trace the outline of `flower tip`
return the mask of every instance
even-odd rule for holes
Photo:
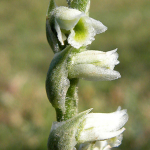
[[[121,106],[118,106],[117,111],[120,111],[121,110]]]
[[[118,48],[115,49],[111,51],[114,53],[117,53],[118,56],[118,53],[117,52]]]
[[[109,28],[105,26],[104,27],[102,31],[103,32],[104,32]]]
[[[88,109],[86,114],[90,114],[88,113],[90,112],[94,109],[92,108],[89,109],[89,110]]]
[[[125,127],[124,127],[120,129],[120,134],[119,135],[123,133],[126,129]]]
[[[115,80],[121,78],[121,76],[119,72],[117,71],[112,71],[114,76],[109,79],[111,82],[111,80]]]
[[[118,71],[118,75],[117,79],[121,78],[121,75]]]

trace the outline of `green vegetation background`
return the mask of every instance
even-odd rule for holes
[[[55,121],[55,112],[48,100],[46,96],[45,87],[45,80],[47,71],[50,63],[54,55],[51,50],[47,42],[45,34],[45,16],[49,0],[1,0],[0,3],[0,150],[42,150],[46,149],[48,135],[53,121]],[[91,82],[81,80],[79,86],[79,110],[82,111],[90,108],[94,108],[93,112],[111,112],[116,110],[118,106],[120,106],[127,109],[129,114],[129,120],[125,126],[124,139],[122,145],[118,148],[114,148],[120,150],[146,150],[150,149],[150,63],[150,0],[91,0],[90,16],[100,21],[109,28],[105,33],[96,36],[96,39],[88,49],[107,51],[118,48],[120,64],[115,67],[121,74],[123,78],[109,82]],[[66,5],[65,0],[57,0],[59,6],[62,4]]]

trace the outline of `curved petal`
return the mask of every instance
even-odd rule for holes
[[[77,23],[81,17],[82,16],[86,15],[85,14],[76,9],[69,8],[67,7],[61,6],[56,8],[55,8],[52,13],[57,21],[57,22],[59,25],[61,29],[69,30],[73,28]]]
[[[80,134],[78,138],[79,143],[80,142],[91,141],[101,140],[105,140],[111,138],[112,138],[121,134],[125,131],[125,128],[122,128],[122,129],[115,131],[111,132],[99,131],[98,129],[95,131],[91,129],[87,130],[85,130],[82,132]]]
[[[117,146],[121,145],[122,139],[123,139],[123,135],[121,134],[113,138],[107,140],[107,143],[112,147],[119,147]]]
[[[118,130],[124,126],[128,119],[127,111],[125,110],[117,110],[116,112],[110,113],[92,113],[88,114],[86,118],[86,122],[84,128],[85,130],[92,127],[99,128],[99,130],[102,130],[107,132],[111,131],[115,131]]]
[[[62,33],[59,25],[55,19],[55,29],[57,33],[58,40],[60,41],[61,45],[64,45],[64,40],[66,40],[66,37],[64,33]]]
[[[96,20],[92,18],[88,18],[90,19],[90,22],[94,29],[97,35],[98,34],[99,34],[106,31],[107,29],[108,28],[101,23],[101,22]]]
[[[77,65],[72,65],[71,69],[70,67],[68,74],[69,72],[69,78],[81,78],[86,80],[97,81],[101,81],[114,80],[120,78],[121,76],[119,72],[113,70],[102,68],[101,67],[90,64],[79,64]]]

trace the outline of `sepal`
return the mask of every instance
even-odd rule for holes
[[[56,9],[56,5],[55,0],[50,0],[47,11],[46,16],[46,18],[49,18],[50,14],[55,7]]]
[[[66,47],[62,45],[61,45],[60,41],[57,37],[57,35],[55,27],[55,20],[53,15],[52,17],[52,14],[53,10],[57,7],[55,3],[55,0],[50,0],[46,15],[46,34],[47,40],[50,46],[54,53],[56,53],[60,51]]]
[[[58,40],[56,36],[54,31],[52,30],[49,19],[46,19],[46,34],[47,40],[50,46],[54,53],[56,53],[60,51],[59,41]]]

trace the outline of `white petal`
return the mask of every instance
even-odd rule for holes
[[[93,150],[110,150],[111,147],[108,145],[107,144],[107,140],[103,140],[105,141],[96,141],[95,146]]]
[[[103,140],[107,139],[112,138],[121,134],[125,131],[125,128],[122,128],[122,129],[115,131],[111,132],[107,132],[96,129],[94,130],[95,129],[84,130],[84,131],[80,133],[80,135],[78,139],[80,142],[90,141]]]
[[[55,19],[55,29],[57,33],[58,40],[60,41],[61,45],[64,45],[64,40],[66,40],[66,35],[65,37],[64,33],[62,33],[59,25]]]
[[[69,78],[81,78],[87,80],[97,81],[101,81],[114,80],[120,78],[121,76],[119,72],[113,70],[102,68],[101,67],[90,64],[79,64],[77,65],[72,65],[72,66],[69,70]]]
[[[95,38],[94,39],[95,34],[96,34],[94,29],[89,22],[89,17],[85,16],[81,17],[79,21],[75,27],[74,29],[72,29],[70,34],[68,38],[68,43],[74,47],[78,49],[79,48],[82,46],[85,46],[91,44],[92,42]],[[78,29],[78,27],[80,23],[82,23],[82,27],[80,29],[76,30],[77,27]]]
[[[106,59],[107,61],[106,62],[109,66],[110,69],[113,70],[115,65],[119,64],[119,61],[117,60],[118,58],[118,53],[116,51],[118,50],[117,49],[110,51],[106,52]]]
[[[55,8],[52,13],[57,21],[61,29],[69,30],[73,28],[77,23],[81,17],[82,16],[86,15],[85,14],[76,9],[69,8],[67,7],[61,6],[56,8]]]
[[[96,63],[97,66],[100,66],[104,68],[113,70],[115,66],[116,65],[120,62],[116,59],[118,59],[118,53],[116,51],[118,50],[116,49],[111,51],[105,52],[93,50],[90,50],[84,51],[73,56],[72,59],[72,64],[91,64]]]
[[[107,29],[108,28],[101,23],[101,22],[92,18],[90,18],[90,21],[92,25],[95,30],[96,34],[99,34],[106,31]]]
[[[87,118],[86,121],[84,128],[85,129],[92,128],[93,126],[97,128],[99,128],[99,130],[103,130],[104,132],[104,130],[108,132],[109,131],[113,131],[118,130],[123,127],[126,122],[127,122],[128,118],[127,111],[125,110],[117,110],[116,112],[110,113],[92,113],[88,114],[86,118]]]
[[[121,144],[123,137],[123,135],[121,134],[117,136],[106,140],[100,141],[96,141],[95,146],[93,150],[111,150],[109,149],[113,147],[117,147]]]
[[[107,140],[107,143],[112,147],[117,147],[121,144],[123,137],[123,135],[121,134],[113,138]]]

